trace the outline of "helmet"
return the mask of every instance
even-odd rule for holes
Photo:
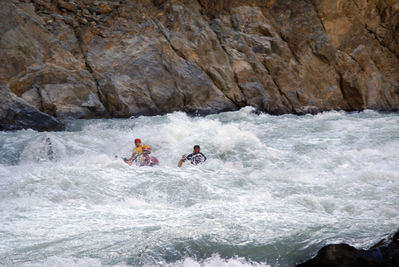
[[[200,149],[200,146],[198,145],[196,145],[195,144],[194,149],[196,148]]]
[[[141,143],[141,140],[138,138],[137,137],[134,141],[136,144],[137,141]]]

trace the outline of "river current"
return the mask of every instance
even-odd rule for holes
[[[366,248],[385,235],[397,231],[399,219],[399,114],[368,111],[358,113],[330,112],[304,116],[255,114],[250,107],[239,111],[201,117],[192,117],[180,112],[160,116],[126,119],[69,121],[65,132],[38,132],[31,130],[12,132],[0,132],[0,265],[11,266],[203,266],[292,266],[310,258],[325,244],[345,242],[360,248]],[[159,159],[161,165],[153,167],[128,166],[119,158],[129,156],[137,137],[152,147],[152,154]],[[195,143],[209,159],[201,166],[175,166],[182,155],[191,153]]]

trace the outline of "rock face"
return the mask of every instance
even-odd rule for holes
[[[0,2],[0,79],[13,92],[38,110],[59,118],[128,117],[134,115],[152,115],[180,110],[203,114],[235,109],[248,105],[272,114],[293,113],[300,114],[334,109],[357,110],[368,108],[380,110],[399,110],[399,3],[395,0],[380,0],[332,1],[328,0],[306,1],[284,0],[249,1],[227,0],[216,1],[204,0],[148,0],[138,1],[116,0],[9,0]]]
[[[63,124],[54,118],[42,112],[38,111],[23,100],[14,95],[9,89],[4,86],[0,84],[0,130],[16,130],[30,128],[40,131],[50,130],[55,131],[63,129]]]
[[[328,245],[322,248],[314,258],[304,263],[297,265],[299,267],[311,267],[315,266],[320,267],[353,267],[363,266],[368,267],[376,267],[383,266],[390,267],[399,266],[399,230],[391,237],[385,240],[382,240],[368,250],[359,250],[351,246],[346,244]]]

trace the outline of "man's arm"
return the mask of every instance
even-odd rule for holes
[[[202,152],[200,152],[201,154],[204,158],[204,163],[207,159],[207,158]]]
[[[183,163],[186,159],[186,155],[183,155],[182,158],[178,163],[178,167],[181,167]]]

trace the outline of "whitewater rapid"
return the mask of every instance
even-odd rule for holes
[[[0,266],[103,266],[110,265],[127,266],[291,266],[308,259],[322,246],[328,243],[346,242],[363,249],[371,245],[382,236],[398,229],[399,217],[399,114],[368,111],[358,113],[330,112],[304,116],[255,114],[251,108],[202,117],[190,117],[180,112],[160,116],[125,119],[72,121],[67,123],[67,131],[50,133],[27,130],[0,133]],[[161,165],[154,167],[127,166],[119,157],[130,156],[134,138],[139,138],[151,148]],[[201,150],[209,159],[201,166],[175,166],[182,155],[191,153],[194,144],[201,144]]]

